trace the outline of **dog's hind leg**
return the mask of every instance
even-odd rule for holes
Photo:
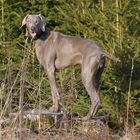
[[[97,56],[94,56],[90,57],[86,59],[85,60],[82,65],[82,80],[85,87],[90,97],[91,102],[91,106],[89,110],[89,112],[83,119],[83,120],[87,120],[94,116],[97,111],[98,108],[100,104],[100,98],[98,92],[98,88],[99,82],[101,75],[101,74],[103,70],[104,64],[103,64],[101,68],[100,65],[100,58],[97,57]]]

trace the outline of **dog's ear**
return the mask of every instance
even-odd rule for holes
[[[45,32],[46,22],[45,21],[45,17],[40,14],[38,15],[41,20],[41,29],[44,33]]]
[[[22,23],[21,27],[19,28],[21,28],[26,25],[27,19],[29,15],[26,15],[23,20]]]

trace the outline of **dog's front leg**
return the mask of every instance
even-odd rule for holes
[[[53,101],[53,105],[49,110],[49,111],[56,112],[58,111],[59,107],[59,102],[60,98],[56,85],[55,69],[54,65],[50,65],[52,66],[47,67],[47,73],[49,81],[50,81],[51,91]]]

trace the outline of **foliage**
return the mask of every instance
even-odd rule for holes
[[[39,64],[36,58],[32,44],[25,44],[26,37],[24,36],[25,32],[19,29],[23,18],[27,13],[36,14],[41,13],[46,17],[47,25],[49,28],[71,35],[79,36],[92,39],[98,42],[104,49],[120,59],[120,62],[117,63],[107,60],[106,67],[102,77],[100,92],[102,100],[102,106],[98,113],[99,114],[106,114],[111,116],[112,120],[110,126],[115,127],[126,122],[126,112],[127,110],[129,87],[131,92],[129,108],[129,118],[130,124],[132,124],[140,122],[139,114],[140,102],[140,75],[139,71],[140,67],[140,48],[139,46],[140,40],[139,36],[140,32],[139,26],[140,22],[140,7],[139,9],[140,2],[137,0],[123,0],[125,1],[118,0],[118,7],[114,0],[110,0],[102,2],[97,0],[94,1],[90,0],[59,0],[41,0],[43,1],[35,0],[20,0],[22,1],[14,0],[6,1],[2,0],[0,4],[1,9],[0,20],[0,33],[0,79],[3,83],[5,88],[2,92],[1,96],[1,108],[5,107],[5,101],[11,91],[11,104],[7,105],[7,113],[9,106],[12,106],[12,112],[18,109],[18,104],[20,85],[20,75],[18,76],[22,63],[24,52],[28,45],[30,50],[28,64],[26,82],[26,92],[24,104],[26,108],[32,108],[41,106],[43,108],[47,108],[50,106],[51,102],[50,88],[48,80],[44,70]],[[89,99],[83,86],[81,80],[79,67],[74,68],[72,67],[57,73],[57,82],[62,99],[61,101],[63,109],[78,113],[81,116],[85,114],[89,105]],[[132,75],[132,83],[130,86],[130,76],[132,68],[132,59],[134,62],[134,67]],[[17,77],[16,83],[14,84],[16,77]],[[73,100],[69,100],[70,97]]]

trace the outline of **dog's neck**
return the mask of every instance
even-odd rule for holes
[[[36,40],[46,40],[50,35],[51,30],[50,29],[46,27],[45,30],[45,32],[41,32],[38,36]]]

